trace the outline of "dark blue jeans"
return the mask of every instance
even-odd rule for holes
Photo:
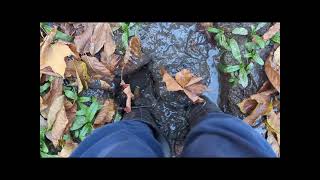
[[[248,125],[239,119],[224,113],[210,113],[194,127],[190,131],[186,139],[184,149],[181,155],[183,157],[277,157],[271,148],[264,138],[263,138]],[[145,123],[135,120],[128,120],[110,124],[97,129],[82,142],[80,144],[76,150],[72,153],[70,157],[163,157],[164,155],[161,148],[161,144],[154,138],[151,128]]]

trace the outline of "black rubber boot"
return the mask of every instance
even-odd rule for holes
[[[131,89],[134,93],[135,97],[134,97],[132,109],[130,113],[125,113],[122,120],[136,120],[141,121],[147,124],[152,129],[154,136],[161,144],[163,152],[165,157],[171,157],[172,153],[169,144],[168,140],[162,135],[158,127],[155,122],[154,118],[151,113],[153,105],[155,105],[157,101],[154,95],[151,77],[150,73],[146,72],[146,69],[143,69],[138,72],[131,75],[128,81],[131,87]]]
[[[188,112],[189,112],[188,116],[190,127],[191,128],[193,127],[201,121],[204,117],[205,116],[209,113],[216,112],[222,112],[218,106],[214,103],[207,97],[206,96],[202,96],[200,97],[204,99],[204,102],[200,104],[193,104],[190,108]]]

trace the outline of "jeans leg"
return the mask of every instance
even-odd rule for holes
[[[193,128],[190,132],[186,139],[186,141],[182,155],[184,157],[276,157],[276,156],[271,147],[267,142],[261,135],[254,131],[254,129],[239,119],[230,115],[220,112],[218,113],[210,113]]]
[[[70,157],[162,157],[163,155],[160,144],[154,137],[151,128],[146,124],[142,122],[134,120],[127,120],[125,121],[121,121],[117,123],[109,124],[97,129],[82,142],[79,145],[71,155]]]

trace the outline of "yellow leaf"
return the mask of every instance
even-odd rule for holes
[[[78,145],[78,144],[70,140],[68,141],[67,141],[63,147],[63,150],[62,148],[61,152],[58,153],[58,156],[65,158],[69,157],[73,151]]]
[[[175,75],[175,79],[179,84],[182,88],[186,88],[185,87],[190,81],[192,77],[192,75],[190,71],[186,69],[184,69],[182,70]]]
[[[64,77],[65,70],[66,68],[66,64],[64,58],[70,55],[74,55],[74,54],[66,44],[60,42],[54,44],[49,47],[46,54],[44,54],[44,65],[49,66],[50,66],[55,73],[57,73],[63,77]]]

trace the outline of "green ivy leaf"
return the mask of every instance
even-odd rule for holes
[[[81,97],[77,100],[80,102],[87,102],[91,101],[91,97],[83,97],[85,96]]]
[[[264,65],[264,61],[263,60],[259,55],[260,54],[256,54],[253,56],[253,60],[259,64],[259,65],[263,66]]]
[[[78,105],[82,111],[83,110],[85,113],[87,110],[88,108],[89,107],[84,104],[79,102],[78,101]],[[80,115],[80,114],[79,113],[79,115]]]
[[[230,43],[229,43],[231,50],[232,53],[235,59],[239,61],[241,64],[242,60],[241,62],[241,56],[239,47],[235,39],[230,39]]]
[[[92,104],[90,106],[87,110],[86,114],[87,122],[91,122],[93,119],[95,115],[99,109],[100,105],[96,100],[93,100]]]
[[[77,100],[77,93],[73,92],[75,91],[67,90],[65,88],[64,92],[66,97],[67,97],[73,100]]]
[[[256,46],[256,44],[252,42],[248,42],[244,44],[246,45],[245,46],[248,51],[250,51],[255,50]]]
[[[69,134],[65,134],[63,137],[63,140],[67,141],[71,139],[70,135]]]
[[[248,74],[252,69],[253,69],[254,65],[251,61],[246,67],[246,70]]]
[[[280,32],[278,32],[270,39],[274,42],[280,44]]]
[[[81,109],[77,111],[76,114],[78,116],[82,116],[86,114],[86,109]]]
[[[57,40],[59,39],[64,41],[71,42],[73,41],[73,37],[62,32],[58,30],[57,31],[54,39]],[[40,23],[41,26],[48,35],[52,30],[52,29],[54,29],[45,23]]]
[[[266,25],[268,23],[259,23],[255,29],[255,31],[257,31]]]
[[[92,125],[89,123],[88,123],[85,125],[84,126],[81,130],[79,134],[79,138],[82,142],[88,134],[91,133],[92,129]]]
[[[129,32],[125,31],[122,35],[121,40],[122,38],[122,44],[125,49],[127,49],[128,46]]]
[[[87,121],[85,116],[76,116],[76,118],[72,125],[73,126],[69,129],[72,131],[79,129],[84,126],[85,123],[86,125]]]
[[[240,66],[238,65],[233,65],[229,66],[228,65],[225,69],[224,67],[224,72],[228,73],[236,71],[240,69]]]
[[[245,87],[243,88],[247,87],[248,83],[248,79],[246,70],[243,68],[241,68],[239,72],[239,83],[243,86],[241,87]]]
[[[122,118],[121,114],[118,112],[117,112],[113,121],[115,123],[116,122],[120,122],[120,121]]]
[[[80,129],[79,129],[75,131],[74,132],[74,136],[77,138],[79,138]]]
[[[233,29],[232,33],[234,34],[241,35],[247,35],[248,33],[247,29],[246,29],[242,27],[238,27],[234,29]]]
[[[260,47],[260,48],[264,48],[265,46],[265,42],[261,37],[257,35],[253,35],[253,39],[254,37],[256,42]]]
[[[227,40],[224,34],[221,34],[219,41],[220,39],[220,45],[225,48],[225,49],[230,50],[230,48],[227,42]]]
[[[223,33],[223,30],[211,27],[210,26],[207,30],[208,32],[217,33]]]
[[[43,158],[57,158],[60,156],[56,155],[52,155],[42,152],[40,152],[40,156]]]
[[[40,94],[41,94],[47,90],[50,86],[50,82],[48,82],[46,83],[41,86],[40,87]]]

